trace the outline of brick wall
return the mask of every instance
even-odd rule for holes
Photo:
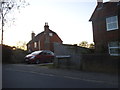
[[[119,59],[120,57],[105,55],[107,54],[89,54],[87,55],[82,55],[82,70],[87,71],[102,72],[114,73],[118,73],[118,65],[120,61]]]
[[[37,35],[39,36],[35,37],[35,40],[32,40],[29,44],[30,46],[28,49],[28,45],[27,44],[28,51],[29,49],[30,48],[32,52],[33,51],[36,51],[40,49],[41,50],[50,50],[54,52],[54,47],[53,43],[57,43],[55,42],[62,44],[62,41],[57,34],[53,34],[53,36],[49,36],[48,34],[49,41],[48,42],[44,42],[46,41],[45,37],[46,38],[43,32],[42,35]],[[35,49],[34,45],[34,42],[36,42],[37,46]],[[39,45],[40,43],[40,47]]]
[[[103,54],[104,53],[108,53],[108,42],[115,41],[116,41],[120,40],[120,31],[120,27],[119,28],[119,29],[115,30],[107,31],[106,23],[106,19],[107,17],[116,16],[117,14],[118,18],[118,25],[119,27],[120,25],[120,14],[119,12],[120,8],[120,4],[118,7],[117,2],[106,2],[108,3],[103,3],[103,7],[102,5],[101,9],[97,10],[97,8],[93,14],[92,18],[91,19],[93,27],[93,37],[94,39],[96,52],[97,52],[101,53],[101,50]],[[104,49],[104,50],[101,49],[105,48]]]
[[[59,66],[59,67],[63,68],[62,67],[66,68],[77,69],[85,71],[99,72],[112,73],[116,73],[114,74],[118,73],[118,65],[120,62],[119,57],[120,59],[120,57],[115,56],[111,56],[107,54],[95,54],[89,49],[84,48],[71,45],[58,44],[56,43],[55,42],[54,47],[55,55],[71,55],[71,57],[69,61],[68,61],[64,59],[59,60]],[[55,65],[57,65],[58,63],[57,59],[55,59],[54,62]],[[69,67],[68,65],[69,63]]]
[[[67,63],[69,63],[69,66],[67,67],[73,68],[80,69],[81,65],[81,62],[82,54],[85,54],[92,53],[92,50],[85,48],[73,45],[68,45],[64,44],[54,43],[54,52],[56,56],[65,55],[70,55],[71,56],[68,62],[67,60],[66,59],[66,58],[59,61],[60,65],[61,66],[62,66],[66,67]],[[58,59],[55,59],[54,63],[57,64],[58,61],[55,61]]]

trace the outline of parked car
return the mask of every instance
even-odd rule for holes
[[[40,51],[35,51],[30,54],[26,55],[25,58],[25,62],[28,63],[36,63],[36,64],[48,62],[52,62],[54,58],[54,53],[52,51],[46,50],[42,50]]]

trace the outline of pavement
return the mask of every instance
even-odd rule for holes
[[[87,72],[75,70],[70,69],[50,68],[47,66],[43,64],[12,64],[12,68],[13,71],[13,68],[17,71],[17,70],[27,72],[29,71],[33,73],[37,73],[51,76],[56,76],[54,75],[58,76],[62,76],[67,78],[76,79],[82,80],[84,81],[88,81],[101,83],[105,83],[113,85],[117,85],[118,87],[118,78],[119,80],[117,73],[116,75],[114,74],[105,73],[91,72]],[[19,67],[19,69],[17,68],[16,70],[14,67],[15,66]],[[6,69],[11,69],[10,67],[11,67],[11,65],[10,66],[9,68]],[[25,68],[25,67],[29,67],[30,68]]]

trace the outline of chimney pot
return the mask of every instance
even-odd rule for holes
[[[97,0],[97,5],[99,5],[103,4],[103,0]]]
[[[48,26],[48,22],[45,22],[45,26]]]
[[[47,22],[45,22],[44,31],[48,31],[47,32],[49,31],[49,27]]]

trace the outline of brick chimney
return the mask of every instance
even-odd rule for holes
[[[44,46],[45,50],[50,50],[50,42],[49,31],[49,27],[47,22],[45,22],[44,31],[45,37]]]
[[[35,36],[35,34],[32,30],[31,36],[32,40]]]
[[[49,31],[49,27],[47,22],[45,22],[44,31],[47,32]]]

